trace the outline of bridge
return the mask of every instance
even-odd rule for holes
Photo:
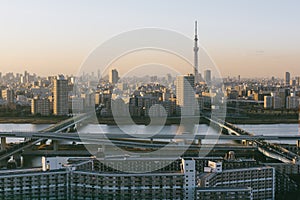
[[[130,139],[137,139],[146,140],[157,139],[170,140],[175,139],[192,140],[196,140],[200,139],[201,140],[205,139],[210,140],[222,140],[241,141],[245,140],[248,141],[254,141],[262,143],[264,140],[275,141],[282,140],[280,141],[289,140],[300,140],[300,135],[289,136],[275,135],[214,135],[194,134],[184,133],[180,135],[170,134],[155,134],[157,135],[149,134],[130,134],[130,135],[123,133],[116,133],[112,132],[108,133],[80,133],[79,136],[77,132],[73,133],[65,133],[63,132],[58,134],[55,132],[0,132],[0,137],[24,138],[39,139],[63,140],[67,140],[79,142],[83,141],[94,142],[102,142],[105,140]]]
[[[1,136],[1,146],[2,148],[0,152],[0,161],[5,159],[13,155],[21,152],[25,149],[30,147],[38,143],[41,143],[48,139],[47,138],[39,137],[41,138],[37,138],[27,137],[31,139],[29,139],[15,145],[9,148],[6,148],[6,143],[5,145],[6,140],[2,138],[4,138],[9,137],[5,134]],[[87,119],[91,116],[91,113],[84,113],[86,114],[81,114],[69,119],[65,120],[61,122],[51,126],[39,132],[41,134],[43,134],[47,132],[51,132],[56,134],[70,127]],[[27,138],[25,134],[23,137]]]
[[[228,151],[234,149],[239,151],[246,150],[257,150],[268,156],[286,163],[290,163],[294,158],[294,154],[291,153],[278,145],[264,142],[264,140],[300,140],[300,136],[268,136],[258,135],[254,136],[244,135],[236,136],[238,135],[208,135],[198,134],[194,135],[188,134],[177,135],[171,134],[158,134],[154,135],[150,134],[130,134],[130,135],[122,133],[80,133],[80,137],[77,133],[66,133],[40,132],[0,132],[0,136],[11,137],[18,137],[16,138],[24,137],[33,139],[37,139],[65,140],[80,142],[82,141],[91,145],[95,144],[107,147],[111,146],[112,147],[116,146],[124,148],[132,148],[139,152],[138,148],[142,149],[155,150],[165,147],[168,143],[167,149],[171,151],[175,151],[183,149],[188,149],[194,151],[199,150],[199,144],[191,143],[193,144],[179,144],[173,139],[179,140],[194,141],[206,139],[207,140],[214,140],[253,141],[254,146],[230,146],[220,147],[220,145],[215,145],[205,144],[201,145],[201,150],[205,151],[213,149],[215,151],[227,149]],[[83,154],[88,155],[87,151],[80,150],[83,146],[76,146],[71,145],[58,152],[54,151],[52,153],[53,155],[60,154],[68,155],[75,154]],[[75,148],[81,148],[73,152],[66,149],[67,148]],[[31,151],[32,154],[35,154]]]
[[[230,135],[234,135],[243,138],[243,136],[245,140],[241,140],[247,144],[247,141],[253,141],[253,144],[257,146],[258,147],[258,151],[265,155],[266,156],[280,161],[286,163],[290,163],[295,164],[300,162],[300,156],[284,148],[278,144],[270,143],[266,141],[265,140],[265,139],[270,140],[272,136],[268,139],[268,136],[261,137],[256,139],[257,136],[242,129],[237,126],[227,122],[222,121],[218,119],[212,119],[207,117],[203,117],[208,120],[212,123],[218,125],[221,129],[221,131],[223,134],[225,129],[226,134]],[[274,136],[274,140],[276,138],[281,138],[281,140],[288,139],[286,140],[294,139],[298,140],[298,136]],[[247,136],[250,138],[254,138],[252,139],[246,139],[248,137],[244,137]]]

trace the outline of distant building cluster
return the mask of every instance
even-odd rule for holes
[[[270,110],[280,110],[284,109],[289,110],[296,110],[299,108],[300,86],[300,77],[291,78],[290,72],[286,72],[284,79],[277,79],[273,77],[270,79],[247,79],[241,80],[240,77],[238,79],[230,78],[224,79],[224,84],[226,88],[226,94],[228,102],[235,102],[239,102],[242,104],[247,102],[247,100],[249,104],[257,104],[256,108],[260,108]]]
[[[199,82],[195,83],[195,75],[191,74],[185,75],[180,75],[175,78],[168,74],[164,77],[153,76],[135,77],[128,77],[120,79],[119,72],[115,69],[111,69],[107,76],[102,77],[99,71],[96,77],[94,73],[88,74],[83,74],[79,77],[62,75],[45,77],[40,77],[35,74],[31,74],[26,71],[22,74],[7,73],[0,76],[0,106],[4,107],[8,106],[11,110],[29,106],[31,115],[39,115],[43,116],[52,115],[64,115],[80,113],[98,106],[102,106],[101,115],[109,117],[114,116],[124,117],[129,115],[133,117],[154,116],[162,117],[166,116],[197,115],[202,111],[208,111],[214,109],[219,109],[215,102],[227,102],[229,110],[234,108],[237,113],[239,110],[238,106],[245,105],[244,108],[251,110],[296,110],[299,108],[300,86],[300,77],[291,77],[290,73],[286,72],[284,80],[272,77],[271,79],[243,79],[239,76],[236,78],[225,78],[222,80],[217,80],[209,69],[205,70],[203,78],[200,73],[196,75]]]

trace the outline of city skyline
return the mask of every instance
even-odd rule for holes
[[[225,79],[234,79],[239,80],[243,79],[248,80],[255,80],[257,81],[266,79],[267,80],[271,80],[275,79],[283,81],[285,86],[286,82],[286,73],[290,73],[290,80],[287,82],[299,79],[300,75],[296,74],[292,74],[288,71],[283,71],[282,75],[276,76],[269,75],[264,76],[252,77],[241,77],[241,75],[230,75],[216,78],[209,68],[207,68],[200,74],[203,79],[198,82],[205,82],[205,73],[210,72],[210,80],[214,78],[215,80],[220,78]],[[24,73],[27,73],[31,75],[35,76],[35,78],[42,78],[62,76],[71,77],[79,77],[86,76],[94,79],[98,77],[97,71],[93,71],[85,73],[79,74],[71,74],[57,73],[45,75],[39,74],[33,71],[24,70],[18,72],[10,71],[4,72],[0,71],[0,78],[7,76],[12,76],[12,75],[16,78],[20,78],[20,79],[24,78]],[[169,74],[167,70],[166,72],[162,73],[144,74],[144,68],[150,65],[146,65],[133,72],[129,72],[122,77],[118,77],[118,81],[123,80],[130,78],[143,78],[147,77],[149,78],[153,77],[162,78],[166,78],[168,75],[176,79],[177,76],[182,76],[186,75],[193,74],[192,72],[180,75],[172,70]],[[111,71],[114,70],[120,70],[117,68],[112,68],[106,71],[109,73],[101,74],[99,80],[109,80]],[[158,65],[153,67],[157,69],[165,68],[167,69],[167,67]]]
[[[271,199],[298,199],[300,192],[300,67],[298,56],[300,50],[299,1],[293,0],[286,1],[274,0],[215,1],[195,0],[188,1],[88,0],[39,0],[1,0],[0,5],[1,30],[0,40],[0,199],[187,199],[246,199],[250,200]]]
[[[171,30],[184,34],[192,40],[194,36],[194,21],[198,20],[198,34],[199,44],[204,47],[218,67],[223,77],[231,76],[252,77],[263,77],[270,76],[283,77],[283,73],[287,71],[296,76],[300,74],[300,68],[297,56],[300,47],[299,30],[295,25],[300,18],[297,9],[299,2],[295,1],[284,2],[276,1],[257,2],[257,1],[230,2],[214,1],[216,2],[192,1],[188,4],[178,2],[174,3],[157,1],[149,3],[133,1],[123,2],[91,1],[87,3],[83,1],[74,1],[54,2],[46,1],[40,2],[28,1],[24,2],[18,1],[10,2],[5,0],[1,5],[1,18],[6,19],[2,25],[1,42],[0,52],[2,56],[0,63],[0,71],[4,73],[11,71],[16,72],[31,71],[45,76],[51,74],[76,74],[85,58],[100,44],[113,36],[129,30],[147,27],[154,27]],[[199,59],[199,71],[203,71],[208,67],[204,66]],[[191,44],[191,57],[193,54],[193,48]],[[177,13],[186,13],[183,16]]]

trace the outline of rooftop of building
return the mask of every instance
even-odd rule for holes
[[[42,168],[31,168],[29,169],[12,169],[0,170],[0,176],[10,174],[25,173],[38,172],[42,171]]]
[[[21,169],[5,170],[1,170],[0,173],[0,178],[7,177],[9,178],[15,176],[21,176],[28,175],[32,176],[34,174],[47,174],[62,173],[66,173],[67,171],[67,169],[66,168],[58,169],[47,171],[42,171],[42,168],[31,168],[29,169]]]
[[[196,190],[201,192],[201,191],[205,192],[203,191],[212,192],[227,192],[242,191],[251,191],[251,188],[249,187],[204,187],[206,188],[202,187],[197,187]]]
[[[123,176],[129,177],[134,176],[138,177],[141,176],[184,176],[184,173],[176,171],[172,172],[147,172],[149,173],[142,172],[138,173],[132,172],[133,173],[127,172],[101,172],[89,171],[85,171],[79,170],[78,173],[90,175],[105,176],[103,177],[109,176],[113,176],[117,177],[120,176],[125,177]]]
[[[247,168],[231,169],[225,169],[225,170],[223,169],[221,173],[235,172],[249,171],[258,170],[258,171],[266,169],[273,169],[274,171],[274,168],[269,166],[262,166],[260,167],[251,167]],[[213,176],[218,173],[219,173],[221,172],[202,172],[204,173],[200,173],[198,177],[200,179],[207,178],[211,176]]]
[[[131,156],[121,155],[119,156],[112,156],[96,158],[97,157],[81,158],[74,158],[67,160],[71,163],[79,163],[85,161],[91,160],[98,161],[137,161],[135,160],[142,161],[174,161],[183,159],[186,160],[218,160],[222,161],[225,159],[221,157],[137,157]]]
[[[231,172],[246,171],[259,170],[270,169],[274,169],[273,167],[267,166],[262,166],[258,167],[251,167],[247,168],[233,169],[227,169],[226,171],[226,169],[221,172]]]

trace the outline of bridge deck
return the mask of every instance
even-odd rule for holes
[[[0,161],[5,159],[11,156],[24,150],[25,149],[30,147],[47,139],[48,138],[41,138],[35,139],[37,138],[32,138],[30,139],[25,141],[21,143],[15,145],[10,148],[3,150],[0,151]],[[90,117],[90,116],[87,112],[86,114],[82,114],[77,116],[63,121],[57,124],[50,126],[50,127],[43,130],[39,131],[39,134],[42,134],[46,132],[52,132],[57,133],[62,131],[74,125],[75,124],[80,122]],[[4,137],[8,137],[7,135]]]
[[[266,156],[273,158],[286,163],[292,163],[294,164],[300,161],[300,159],[298,155],[284,148],[278,144],[269,143],[264,140],[268,138],[265,136],[258,139],[251,140],[259,147],[258,150]],[[206,117],[204,117],[212,123],[216,124],[220,127],[225,129],[231,134],[233,134],[241,137],[242,136],[250,136],[253,138],[257,137],[251,133],[247,132],[248,131],[242,129],[237,126],[230,123],[226,122],[219,121],[216,119],[214,120],[210,118]],[[273,139],[278,138],[278,140],[289,139],[293,139],[298,140],[299,136],[275,136]],[[272,136],[269,137],[272,138]]]

